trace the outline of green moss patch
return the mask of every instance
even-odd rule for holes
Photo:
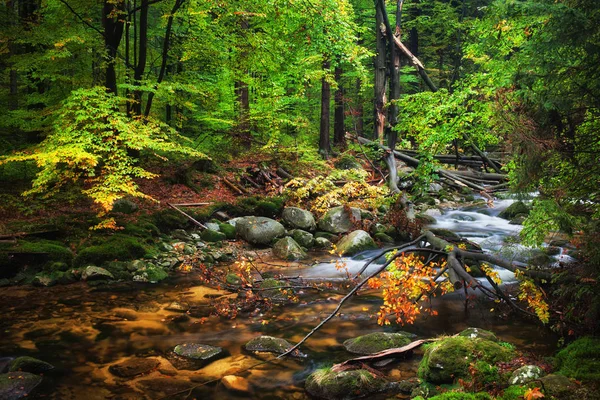
[[[88,265],[100,265],[106,262],[115,260],[122,261],[127,261],[146,256],[149,249],[142,244],[138,239],[120,234],[111,237],[103,243],[98,245],[87,247],[80,251],[74,260],[74,265],[78,267]]]
[[[558,372],[563,375],[580,380],[589,380],[600,381],[600,338],[596,337],[584,337],[573,342],[557,354],[556,359]]]
[[[350,352],[357,354],[372,354],[387,349],[405,346],[411,342],[410,334],[378,332],[373,333],[346,340],[344,343],[344,347]]]
[[[388,383],[384,379],[375,376],[368,371],[364,369],[339,372],[332,372],[331,369],[321,369],[316,371],[307,378],[305,386],[307,392],[316,397],[330,399],[344,399],[367,396],[371,394],[383,391],[388,387]]]
[[[73,254],[65,245],[60,242],[47,240],[40,240],[36,241],[21,242],[14,250],[18,252],[35,253],[44,253],[47,261],[52,262],[61,262],[69,264],[73,261]]]

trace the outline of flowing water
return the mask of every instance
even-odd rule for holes
[[[57,399],[174,399],[181,398],[226,399],[245,398],[268,399],[309,399],[302,387],[302,380],[316,368],[349,358],[342,346],[344,340],[371,332],[405,330],[424,338],[444,334],[453,334],[469,326],[492,330],[503,340],[513,343],[520,349],[543,355],[554,352],[556,339],[544,328],[513,316],[508,319],[489,311],[494,305],[480,298],[470,303],[470,309],[465,312],[462,292],[432,301],[439,315],[420,318],[414,325],[379,328],[374,317],[382,303],[378,291],[367,291],[349,301],[340,314],[318,331],[303,347],[307,359],[282,361],[258,365],[265,357],[244,352],[243,344],[260,334],[282,337],[291,342],[298,341],[332,311],[348,289],[347,284],[341,279],[346,275],[328,261],[311,266],[301,265],[275,269],[280,273],[333,282],[335,291],[318,292],[307,289],[299,292],[299,303],[275,306],[268,314],[252,310],[233,320],[208,316],[210,300],[231,294],[202,286],[193,272],[156,285],[119,284],[107,290],[92,289],[83,283],[48,288],[16,287],[0,289],[0,357],[28,355],[50,362],[57,368],[47,374],[44,385],[32,398]],[[491,250],[507,236],[517,234],[519,228],[495,217],[505,204],[499,204],[498,209],[450,211],[438,217],[436,227],[451,229]],[[219,346],[227,350],[227,356],[197,371],[175,370],[167,359],[175,345],[187,342],[193,342]],[[116,378],[108,370],[108,366],[134,356],[155,358],[161,364],[149,374],[131,379]],[[395,364],[385,374],[394,381],[416,376],[418,356]],[[249,392],[241,393],[229,391],[218,381],[221,376],[233,374],[244,377],[249,383]],[[345,260],[349,271],[356,272],[365,262],[359,258]],[[187,313],[170,310],[174,301],[190,309]],[[325,261],[332,256],[322,255]]]

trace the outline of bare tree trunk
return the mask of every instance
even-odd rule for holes
[[[148,44],[148,24],[149,0],[141,0],[139,23],[139,34],[138,51],[137,64],[134,71],[134,85],[140,86],[145,70],[147,58]],[[134,90],[134,96],[133,113],[137,115],[141,115],[142,109],[142,100],[143,92],[140,90]]]
[[[340,66],[336,66],[335,71],[335,79],[338,86],[335,92],[334,99],[334,130],[333,141],[334,145],[339,147],[342,149],[346,148],[345,128],[344,119],[344,92],[342,82],[342,69]]]
[[[118,47],[122,37],[124,29],[124,22],[125,4],[124,0],[104,0],[103,7],[102,23],[104,30],[104,42],[106,53],[105,80],[105,85],[108,91],[117,94],[117,78],[115,65]]]
[[[374,102],[374,127],[373,140],[378,141],[381,145],[383,142],[384,130],[386,117],[385,113],[386,93],[386,48],[385,37],[381,31],[381,27],[383,23],[382,11],[376,6],[376,44],[375,67]]]
[[[364,126],[364,108],[362,100],[360,95],[361,91],[361,81],[358,77],[355,84],[356,92],[356,97],[357,101],[354,115],[355,119],[355,133],[359,136],[363,136]]]
[[[330,108],[331,94],[330,85],[325,76],[321,80],[321,104],[320,123],[319,146],[319,151],[322,157],[326,159],[329,157],[331,147],[330,146],[330,139],[329,135],[330,127]],[[325,74],[330,69],[330,61],[326,58],[323,62],[323,68]]]

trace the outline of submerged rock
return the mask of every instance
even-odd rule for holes
[[[491,364],[510,361],[515,355],[513,350],[502,346],[490,340],[460,336],[447,338],[431,344],[427,349],[419,366],[419,377],[429,382],[436,384],[452,383],[456,379],[469,377],[469,365],[473,360],[482,361]]]
[[[295,207],[285,207],[282,213],[282,219],[289,227],[312,231],[316,230],[316,223],[313,214],[309,211],[305,210]]]
[[[245,348],[247,351],[254,352],[268,352],[273,353],[280,354],[284,353],[292,347],[294,346],[284,339],[263,335],[252,339],[246,343]],[[290,355],[298,357],[306,357],[306,355],[297,350],[296,350]]]
[[[194,387],[194,383],[188,380],[178,379],[171,377],[166,378],[157,378],[140,380],[136,384],[136,386],[146,393],[152,393],[152,398],[173,398],[172,395],[184,393]]]
[[[42,377],[26,372],[8,372],[10,373],[0,375],[0,399],[5,400],[17,400],[28,396],[42,381]]]
[[[537,379],[544,375],[544,371],[540,367],[533,365],[526,365],[515,370],[512,374],[509,380],[509,385],[522,385]]]
[[[249,384],[248,380],[242,377],[237,376],[233,375],[227,375],[220,379],[226,389],[236,392],[246,393],[249,392]]]
[[[265,245],[271,243],[274,239],[285,235],[286,231],[282,224],[272,219],[264,217],[245,217],[240,219],[235,223],[236,231],[243,239],[252,244],[258,244]]]
[[[135,357],[124,361],[120,363],[109,366],[109,371],[114,375],[124,378],[134,377],[135,376],[148,373],[154,370],[160,363],[157,359],[149,358],[139,358]]]
[[[54,369],[54,366],[46,362],[32,357],[27,356],[23,356],[15,359],[11,362],[9,368],[9,372],[16,372],[21,371],[33,373],[42,373]]]
[[[341,233],[345,233],[349,231],[354,227],[354,223],[361,220],[361,213],[359,208],[350,208],[350,213],[342,206],[329,209],[324,216],[322,216],[318,223],[319,229],[328,232],[336,234]]]
[[[295,240],[290,237],[286,237],[277,241],[273,248],[273,254],[277,257],[281,259],[291,261],[295,261],[307,258],[307,254],[299,245]]]
[[[174,348],[174,353],[180,356],[196,360],[210,360],[223,353],[223,349],[219,347],[196,343],[186,343],[178,345]]]
[[[378,248],[377,246],[371,237],[366,231],[360,230],[356,230],[343,237],[337,244],[337,253],[343,255],[353,255],[361,251]]]
[[[346,340],[343,344],[347,351],[357,354],[373,354],[383,350],[405,346],[411,342],[414,335],[405,332],[399,333],[374,332],[369,334]]]
[[[363,369],[338,372],[333,372],[329,369],[322,369],[316,371],[306,379],[305,388],[307,392],[316,397],[334,400],[340,400],[351,399],[368,396],[385,390],[389,387],[389,383],[384,379],[375,375],[368,371]]]

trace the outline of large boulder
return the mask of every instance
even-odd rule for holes
[[[337,253],[343,255],[353,255],[361,251],[378,248],[374,241],[371,237],[366,231],[360,230],[356,230],[343,237],[337,244]]]
[[[5,400],[15,400],[27,397],[42,381],[42,377],[26,372],[8,372],[10,373],[0,375],[0,399]]]
[[[404,332],[395,333],[377,332],[346,340],[343,344],[347,351],[357,354],[373,354],[387,349],[405,346],[411,342],[414,335]]]
[[[322,369],[316,371],[306,379],[305,388],[308,393],[315,397],[333,400],[352,399],[362,397],[367,397],[373,394],[384,391],[389,387],[389,383],[383,378],[363,369],[353,370],[338,372],[334,372],[329,369]]]
[[[245,346],[245,350],[252,352],[267,352],[279,354],[283,354],[294,346],[284,339],[274,337],[270,336],[263,335],[254,338],[247,342]],[[307,356],[297,350],[296,350],[289,355],[300,357],[305,357]]]
[[[499,342],[496,336],[493,332],[473,327],[469,327],[458,334],[458,336],[467,337],[473,339],[477,338],[489,340],[495,342]]]
[[[509,362],[515,355],[514,350],[502,346],[492,341],[479,338],[472,338],[465,336],[456,336],[447,338],[431,344],[427,349],[421,362],[419,368],[419,378],[435,384],[440,384],[451,383],[456,379],[469,377],[469,365],[475,360],[493,364],[500,362]]]
[[[354,226],[354,222],[361,221],[361,213],[359,208],[350,208],[349,212],[342,206],[336,207],[329,210],[322,216],[318,223],[319,229],[328,232],[336,234],[349,232]]]
[[[307,248],[311,248],[314,244],[314,236],[310,233],[306,231],[300,229],[296,229],[290,232],[293,238],[300,246]]]
[[[292,237],[285,237],[277,241],[273,248],[273,254],[277,257],[281,259],[291,261],[295,261],[307,258],[307,254]]]
[[[285,236],[286,230],[282,224],[272,219],[264,217],[245,217],[236,221],[236,231],[238,235],[251,244],[266,245],[271,243],[275,238]]]
[[[282,213],[282,218],[285,224],[292,228],[302,229],[304,230],[313,231],[316,229],[316,225],[314,217],[310,211],[305,210],[295,207],[285,207]]]
[[[516,201],[509,206],[498,214],[498,217],[505,219],[510,220],[520,215],[524,215],[524,216],[528,215],[530,211],[528,207],[524,203],[520,201]]]

